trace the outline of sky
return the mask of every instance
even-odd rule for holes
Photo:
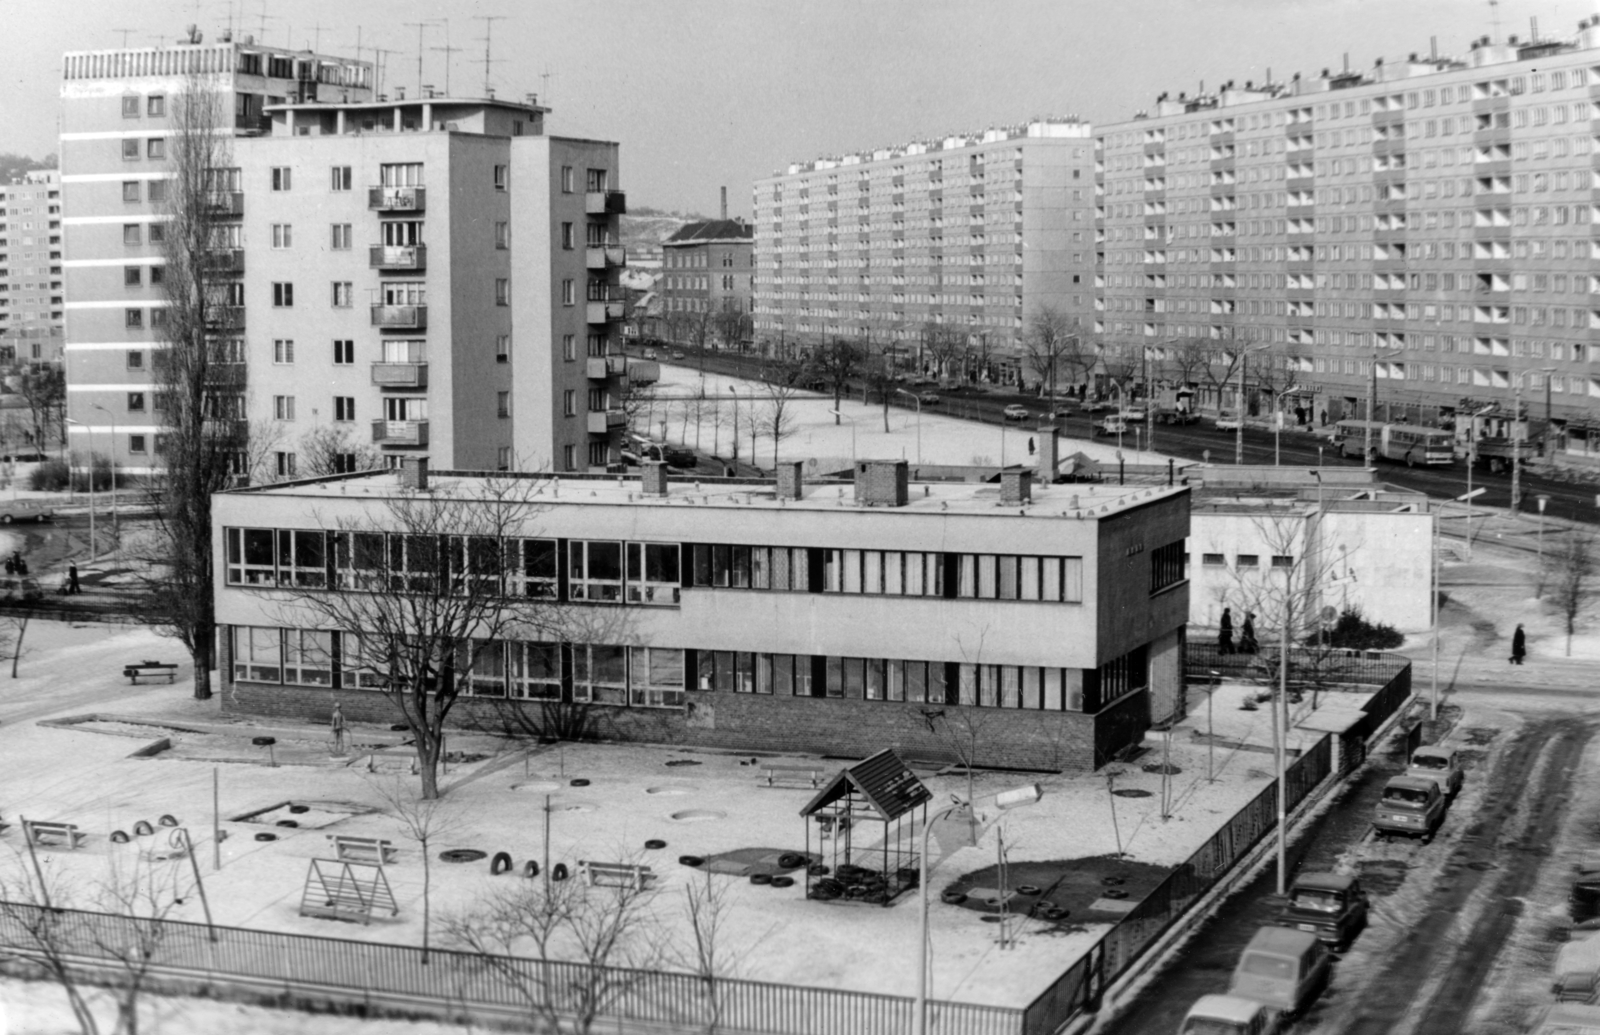
[[[1579,19],[1600,11],[1594,0],[1035,0],[339,0],[0,0],[0,149],[41,157],[56,150],[60,58],[63,52],[173,42],[193,23],[211,40],[228,24],[269,44],[373,57],[373,48],[386,48],[384,86],[417,87],[418,21],[422,23],[422,81],[460,95],[483,93],[485,25],[492,25],[490,81],[503,99],[533,92],[552,109],[548,133],[620,141],[623,185],[633,206],[717,215],[719,187],[728,186],[730,216],[749,216],[752,182],[798,161],[1058,114],[1116,123],[1153,104],[1156,95],[1235,81],[1290,78],[1344,65],[1360,70],[1416,52],[1463,55],[1478,35],[1527,35],[1535,18],[1542,36],[1571,35]]]

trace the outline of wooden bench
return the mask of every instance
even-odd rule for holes
[[[579,860],[578,864],[580,871],[584,873],[588,885],[617,886],[632,886],[641,891],[654,876],[651,867],[639,864],[619,863],[609,863]]]
[[[86,835],[82,834],[74,824],[49,821],[39,821],[22,819],[25,841],[34,847],[46,847],[55,842],[64,843],[67,848],[75,850]]]
[[[175,681],[175,677],[179,666],[174,663],[164,663],[155,661],[145,660],[135,664],[130,663],[124,666],[123,675],[136,685],[140,678],[151,678],[156,676],[165,675],[170,683]]]
[[[814,789],[820,786],[824,773],[821,767],[809,765],[786,765],[772,764],[762,766],[763,778],[761,786],[768,787],[785,787],[794,788],[807,787]]]
[[[333,843],[339,861],[369,862],[381,865],[394,862],[397,855],[397,850],[390,841],[383,839],[331,833],[328,837]]]

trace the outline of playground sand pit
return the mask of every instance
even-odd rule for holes
[[[1005,871],[1005,894],[1001,895],[998,868],[990,866],[960,875],[939,892],[946,903],[982,913],[996,913],[1003,907],[1010,914],[1027,914],[1049,922],[1109,923],[1121,918],[1173,871],[1165,868],[1109,855],[1065,860],[1009,862]]]
[[[248,823],[266,826],[290,826],[308,829],[321,829],[349,819],[354,816],[369,814],[374,809],[353,803],[319,802],[286,802],[233,817],[229,821]]]
[[[742,848],[716,854],[706,859],[704,868],[712,873],[746,877],[752,874],[781,875],[821,861],[821,856],[813,854],[809,856],[803,851],[791,849]]]

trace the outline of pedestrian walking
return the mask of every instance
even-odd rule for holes
[[[332,734],[334,745],[334,755],[339,756],[346,754],[346,727],[340,704],[336,701],[333,706],[331,717]]]
[[[1221,617],[1218,639],[1219,654],[1228,655],[1234,652],[1233,635],[1233,625],[1230,608],[1225,607]]]
[[[1512,652],[1508,662],[1521,666],[1527,653],[1526,646],[1526,637],[1523,625],[1519,623],[1516,627],[1512,640]]]
[[[1035,455],[1036,447],[1035,439],[1031,436],[1028,440],[1028,452],[1030,456]]]
[[[1253,613],[1247,612],[1242,625],[1239,646],[1239,652],[1247,654],[1255,654],[1258,650],[1258,644],[1253,619]]]
[[[75,563],[69,563],[68,574],[68,582],[67,593],[70,595],[76,595],[81,594],[81,590],[79,580],[79,573]]]

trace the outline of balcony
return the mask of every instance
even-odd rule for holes
[[[376,444],[393,447],[423,447],[428,445],[428,421],[398,421],[376,420],[372,422],[372,441]]]
[[[425,208],[425,187],[401,187],[379,186],[368,188],[369,210],[389,212],[422,212]]]
[[[427,380],[428,364],[424,362],[376,362],[371,365],[371,383],[381,388],[427,388]]]
[[[592,299],[587,301],[587,310],[586,321],[590,324],[602,324],[623,319],[625,304],[621,296],[607,299]]]
[[[426,268],[426,245],[374,245],[369,248],[369,259],[371,268],[380,270],[421,271]]]
[[[208,331],[236,331],[243,330],[245,325],[245,310],[243,306],[223,305],[210,305],[205,309],[205,326]]]
[[[242,216],[244,207],[244,193],[236,191],[209,191],[204,198],[204,205],[210,215],[224,218]]]
[[[425,330],[427,326],[427,305],[371,305],[371,326],[394,330]]]
[[[201,263],[202,274],[210,275],[242,275],[245,270],[245,254],[243,249],[233,248],[220,248],[218,249],[209,249],[202,254]]]
[[[587,414],[588,425],[587,429],[590,434],[602,435],[607,434],[614,428],[619,428],[625,425],[627,420],[625,412],[621,408],[601,411],[592,411]]]
[[[626,200],[624,192],[619,190],[586,191],[585,204],[585,212],[589,215],[620,215],[626,213]]]
[[[586,250],[586,268],[593,270],[601,270],[611,267],[621,267],[626,265],[625,250],[621,247],[614,244],[604,246],[589,246]]]
[[[586,375],[589,379],[602,380],[625,373],[627,368],[627,361],[625,356],[613,355],[600,357],[588,357]]]

